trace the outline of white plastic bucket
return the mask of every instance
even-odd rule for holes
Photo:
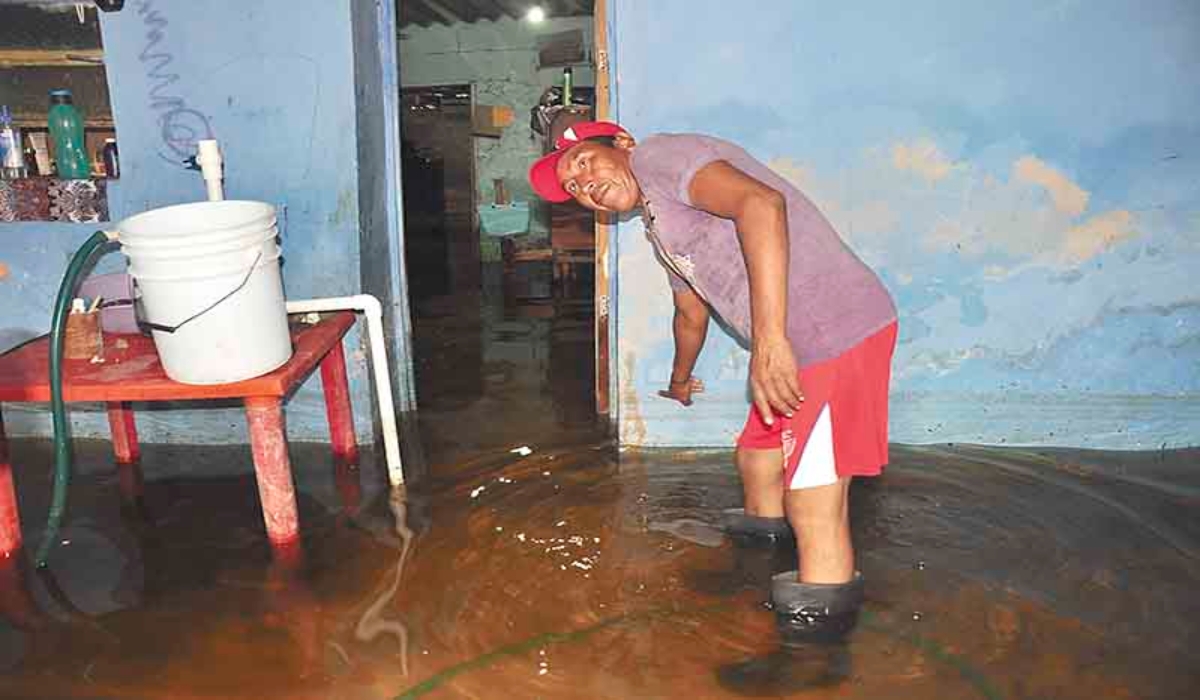
[[[280,269],[274,206],[259,202],[221,201],[180,205],[154,210],[126,219],[118,225],[119,238],[141,297],[142,320],[154,325],[152,333],[166,375],[178,382],[203,385],[236,382],[266,374],[287,362],[292,353]]]

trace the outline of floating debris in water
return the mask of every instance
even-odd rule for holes
[[[516,537],[520,542],[524,542],[526,541],[526,537],[524,533],[522,532],[523,533],[518,533],[517,532]]]
[[[685,518],[668,522],[654,522],[648,523],[647,530],[666,533],[691,543],[706,547],[718,547],[722,545],[725,538],[721,530],[707,523],[694,519]]]
[[[533,451],[530,447],[526,446],[522,446],[510,450],[510,453],[517,454],[523,457],[531,455]]]
[[[921,571],[925,570],[927,564],[923,561],[918,561],[916,565],[916,569]]]
[[[477,498],[482,492],[486,490],[486,486],[480,486],[471,491],[470,497],[473,499]]]
[[[497,478],[497,482],[504,484],[509,484],[513,483],[512,478],[502,476]]]
[[[501,532],[503,531],[503,527],[501,526],[496,526],[495,529],[496,532]]]
[[[914,611],[912,615],[913,622],[914,621],[921,621],[922,617],[922,613],[918,611]]]

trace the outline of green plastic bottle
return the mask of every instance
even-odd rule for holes
[[[48,118],[49,131],[54,144],[57,175],[60,179],[85,179],[90,177],[90,162],[86,152],[83,119],[73,104],[73,98],[70,90],[55,90],[50,92],[50,108]]]

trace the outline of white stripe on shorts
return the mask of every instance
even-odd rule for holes
[[[831,485],[838,481],[836,469],[834,450],[830,407],[827,403],[821,410],[803,450],[798,467],[789,485],[789,489],[803,489]]]

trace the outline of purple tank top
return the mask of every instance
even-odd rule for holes
[[[800,367],[835,357],[896,319],[896,309],[889,294],[875,274],[846,245],[816,207],[797,188],[734,144],[716,138],[687,134],[650,136],[636,146],[631,159],[632,169],[647,202],[643,217],[649,236],[675,290],[689,286],[747,343],[751,332],[750,293],[747,270],[734,222],[692,207],[687,189],[698,171],[714,161],[724,161],[780,192],[786,198],[789,240],[788,293],[786,331]]]

